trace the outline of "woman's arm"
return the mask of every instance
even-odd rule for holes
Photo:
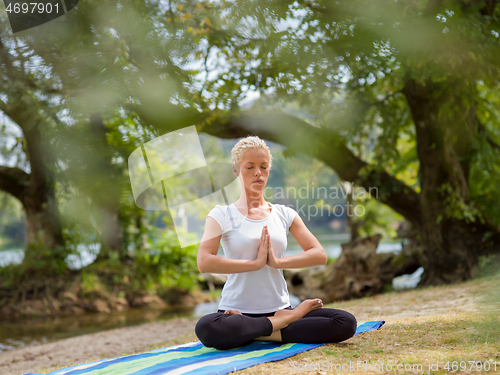
[[[261,234],[261,245],[255,260],[231,259],[223,257],[217,255],[219,245],[221,237],[221,228],[215,219],[211,217],[207,217],[205,226],[205,230],[200,243],[197,256],[197,262],[198,268],[201,273],[220,273],[225,274],[246,272],[251,271],[255,271],[263,268],[267,260],[267,244],[265,236]]]
[[[281,258],[276,258],[273,251],[269,251],[268,263],[267,264],[272,267],[281,269],[286,268],[301,268],[327,264],[327,256],[325,251],[317,239],[309,230],[299,215],[296,215],[289,230],[305,252],[298,254]]]

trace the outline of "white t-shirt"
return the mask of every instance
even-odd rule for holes
[[[266,218],[258,220],[247,219],[232,203],[228,205],[216,205],[207,216],[213,217],[219,224],[222,230],[221,242],[226,258],[256,260],[263,226],[267,224],[273,250],[278,258],[283,257],[287,246],[287,236],[290,227],[297,213],[294,209],[280,204],[270,204],[272,208],[270,215]],[[273,312],[286,307],[290,304],[288,292],[282,269],[277,269],[266,265],[261,269],[256,271],[228,274],[228,278],[223,288],[219,305],[220,310],[234,309],[244,313],[264,313]]]

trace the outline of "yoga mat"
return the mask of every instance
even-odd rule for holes
[[[221,375],[262,363],[281,360],[302,352],[318,347],[325,344],[312,344],[292,343],[284,344],[277,342],[256,341],[246,346],[228,350],[220,350],[205,347],[202,343],[198,341],[155,350],[148,352],[118,357],[69,367],[53,371],[45,375],[160,375],[164,374],[175,375],[185,374],[194,375],[216,374]],[[363,323],[359,323],[355,335],[364,332],[375,330],[381,327],[386,321],[371,321]],[[43,375],[39,374],[27,373],[26,375]]]

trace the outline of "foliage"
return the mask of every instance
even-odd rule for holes
[[[32,118],[39,119],[41,132],[50,142],[55,158],[46,168],[57,176],[57,195],[68,251],[78,253],[78,245],[102,241],[109,201],[120,220],[120,254],[109,254],[107,266],[119,272],[130,272],[135,283],[152,288],[193,284],[194,250],[179,249],[170,221],[163,232],[150,226],[158,219],[136,207],[128,181],[127,158],[134,149],[164,132],[194,123],[200,127],[223,121],[244,109],[249,96],[261,98],[253,104],[252,110],[277,108],[300,118],[316,128],[334,130],[343,144],[368,165],[362,171],[386,172],[420,193],[421,175],[415,119],[404,93],[405,81],[411,78],[429,88],[428,100],[438,103],[437,120],[444,128],[460,122],[466,108],[474,108],[477,119],[473,137],[466,137],[471,149],[460,161],[467,167],[470,204],[449,184],[442,185],[446,209],[437,220],[456,218],[471,222],[484,216],[500,224],[500,209],[496,197],[500,183],[500,96],[498,92],[499,7],[486,2],[450,1],[366,1],[245,1],[235,6],[234,0],[146,2],[128,0],[102,1],[91,0],[79,3],[78,10],[38,28],[38,33],[25,33],[13,38],[2,26],[2,58],[15,64],[2,64],[1,103],[23,103]],[[277,154],[269,186],[290,186],[298,190],[308,182],[316,186],[338,187],[339,179],[325,164],[311,158],[293,157],[292,149],[283,151],[290,163]],[[13,124],[1,122],[0,154],[19,168],[29,172],[27,137]],[[389,238],[396,236],[391,224],[402,218],[374,200],[367,200],[360,230],[363,235],[381,231]],[[42,244],[32,244],[33,254],[25,260],[34,271],[62,272],[62,261],[51,260],[60,250],[43,248]],[[299,203],[331,208],[343,200],[308,197]],[[89,118],[98,112],[104,121],[99,146]],[[185,191],[186,196],[196,196],[192,191]],[[134,109],[143,108],[140,117]]]
[[[2,209],[0,212],[0,250],[5,249],[18,248],[23,246],[25,237],[25,229],[24,216],[21,204],[17,201],[0,190],[0,206]]]
[[[301,207],[306,207],[305,210],[310,210],[311,214],[308,218],[309,223],[329,221],[334,214],[334,206],[345,204],[345,198],[339,186],[340,180],[334,171],[333,171],[320,161],[309,156],[300,154],[294,155],[290,155],[287,151],[275,150],[273,153],[273,165],[270,172],[270,177],[265,192],[265,198],[272,202],[285,204],[297,209]],[[320,215],[314,214],[321,211]],[[317,209],[311,209],[314,205]]]
[[[196,257],[197,249],[194,245],[181,249],[175,231],[169,228],[161,230],[152,227],[149,236],[147,248],[138,250],[134,255],[132,266],[133,282],[138,288],[154,291],[160,291],[175,287],[191,290],[197,285],[199,272],[197,268]]]
[[[478,208],[499,223],[500,217],[494,196],[497,191],[499,152],[485,138],[498,139],[498,65],[494,57],[499,47],[497,20],[498,8],[480,2],[472,4],[460,1],[448,1],[436,6],[430,2],[345,1],[287,2],[272,3],[261,1],[247,1],[245,7],[232,7],[233,1],[223,1],[197,7],[175,7],[177,30],[187,35],[195,28],[199,49],[193,52],[193,58],[198,57],[209,79],[203,83],[204,88],[217,88],[217,95],[210,89],[203,90],[205,102],[216,108],[232,109],[249,92],[256,92],[262,99],[254,104],[254,109],[273,107],[286,110],[293,109],[295,114],[316,126],[338,130],[339,137],[366,161],[391,174],[420,192],[419,166],[414,119],[402,90],[406,77],[413,77],[419,82],[449,82],[447,92],[438,91],[429,94],[430,100],[443,100],[438,117],[444,126],[462,116],[460,105],[470,106],[476,100],[478,118],[484,125],[484,131],[471,141],[469,181],[472,199],[478,204]],[[460,214],[452,206],[450,215],[470,220],[477,214],[472,203],[470,209],[460,208]],[[202,14],[210,19],[210,26],[198,30],[196,22],[205,18],[198,15],[203,7],[212,9]],[[225,64],[211,72],[212,52]]]
[[[4,267],[0,267],[0,286],[14,289],[20,285],[23,281],[37,279],[41,280],[47,277],[62,277],[67,271],[67,265],[64,260],[68,253],[67,249],[63,247],[49,248],[43,244],[37,243],[32,243],[28,245],[28,250],[25,255],[23,263],[19,264],[12,264]]]
[[[497,200],[498,188],[500,185],[500,147],[494,147],[492,143],[493,142],[500,146],[500,111],[500,98],[497,85],[493,82],[484,82],[480,81],[477,85],[479,95],[477,113],[478,118],[484,125],[484,131],[478,131],[473,141],[473,146],[476,151],[473,157],[469,179],[470,185],[470,194],[471,198],[478,207],[480,211],[500,225],[500,204],[491,204]]]
[[[465,203],[464,198],[458,194],[456,189],[453,188],[449,182],[442,185],[438,191],[441,193],[444,198],[444,201],[446,204],[445,214],[447,218],[453,217],[468,222],[475,222],[476,218],[478,218],[483,222],[485,222],[480,210],[475,206],[474,202],[469,204]],[[436,224],[440,223],[443,217],[441,213],[438,217]]]
[[[404,220],[404,217],[390,209],[389,207],[381,203],[374,197],[368,197],[365,199],[357,199],[351,204],[354,206],[359,206],[360,215],[353,215],[353,222],[361,222],[359,232],[360,236],[370,236],[379,233],[383,236],[383,240],[388,241],[396,240],[398,236],[396,230],[396,225]]]
[[[24,269],[21,263],[18,265],[9,265],[4,267],[0,267],[0,286],[6,288],[15,288],[23,277],[24,273]]]
[[[84,296],[93,294],[98,293],[102,294],[106,292],[106,288],[102,282],[99,278],[97,274],[85,271],[82,271],[81,274],[82,279],[81,284],[81,291]]]
[[[496,275],[500,272],[500,255],[496,254],[491,254],[485,255],[479,257],[478,261],[478,265],[476,269],[474,277],[478,278],[480,277],[484,277]],[[500,296],[496,299],[500,300]]]
[[[55,275],[61,275],[67,270],[67,266],[65,259],[68,254],[68,249],[61,246],[54,248],[49,248],[43,244],[35,243],[30,243],[27,247],[23,264],[26,275],[32,276]]]

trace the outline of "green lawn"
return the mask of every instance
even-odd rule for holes
[[[324,374],[340,372],[344,373],[371,374],[446,374],[450,373],[471,374],[500,374],[500,274],[469,281],[460,284],[392,292],[361,299],[328,304],[324,307],[344,309],[353,313],[359,321],[378,320],[385,320],[386,324],[377,331],[361,334],[342,343],[325,345],[281,361],[262,364],[236,372],[243,374],[278,374],[301,373]],[[157,348],[197,340],[195,333],[153,346]]]
[[[293,373],[327,374],[331,373],[358,374],[500,374],[500,274],[467,281],[461,284],[422,288],[405,291],[394,291],[362,299],[326,304],[325,307],[344,309],[354,314],[360,322],[375,320],[385,320],[386,324],[379,330],[358,335],[342,343],[325,345],[280,361],[267,363],[236,372],[243,374],[271,374],[286,375]],[[153,349],[190,342],[198,340],[194,332],[149,347]]]

